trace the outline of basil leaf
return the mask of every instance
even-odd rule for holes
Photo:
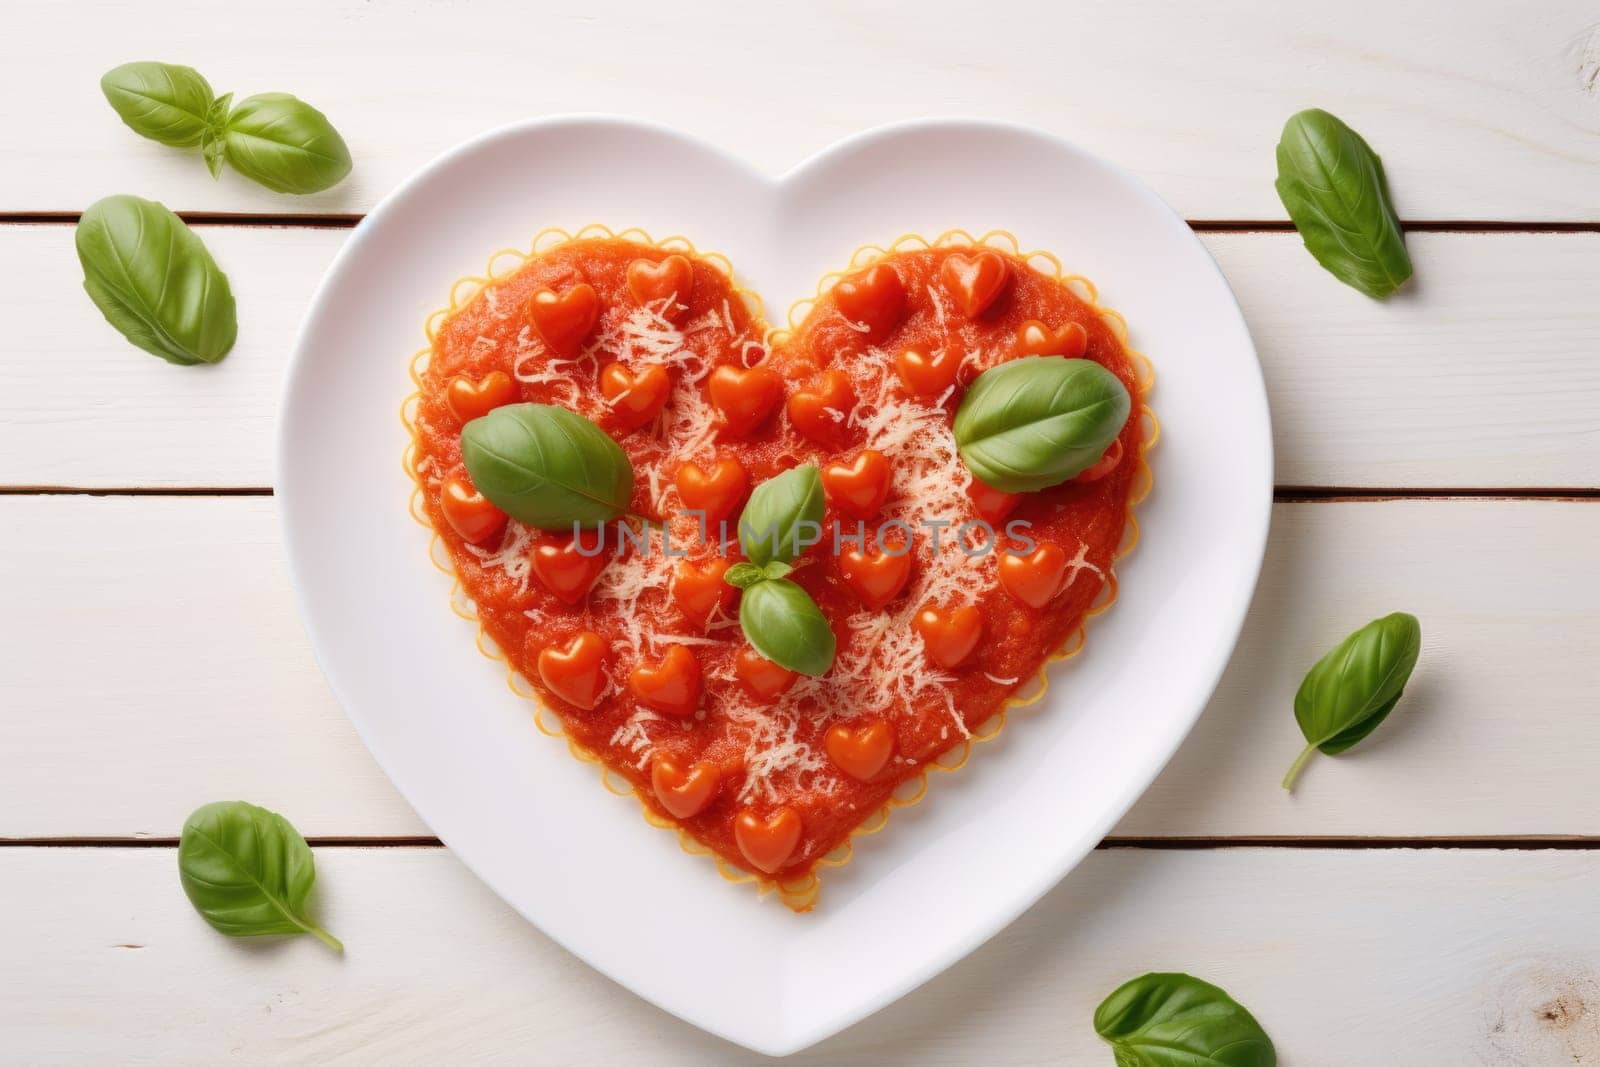
[[[462,458],[473,484],[491,503],[519,522],[544,530],[569,532],[576,527],[595,527],[626,514],[632,496],[633,472],[626,454],[615,441],[591,421],[564,408],[544,404],[522,403],[501,406],[466,424],[461,435]]]
[[[724,575],[724,582],[738,589],[746,589],[766,579],[765,569],[744,561],[730,566]]]
[[[130,196],[112,196],[95,203],[84,214],[75,233],[76,248],[84,273],[84,287],[110,324],[135,345],[175,364],[216,363],[232,348],[237,334],[236,306],[226,275],[219,269],[199,237],[174,214],[159,203]]]
[[[228,117],[223,140],[224,152],[228,164],[245,176],[274,191],[293,194],[308,194],[326,190],[345,178],[353,167],[350,153],[342,138],[321,111],[287,93],[267,93],[251,96],[240,102]]]
[[[1275,186],[1307,249],[1323,267],[1341,281],[1374,298],[1385,299],[1413,275],[1399,220],[1390,200],[1382,161],[1361,136],[1328,112],[1312,108],[1293,115],[1285,125],[1276,151],[1278,175]]]
[[[1114,374],[1092,361],[1055,356],[1031,356],[998,365],[978,376],[963,398],[952,427],[963,463],[981,482],[1000,491],[1016,493],[1037,491],[1065,482],[1099,460],[1126,423],[1132,406],[1128,391]]]
[[[1219,987],[1182,973],[1150,973],[1129,981],[1113,992],[1098,1008],[1093,1019],[1096,1032],[1112,1046],[1117,1067],[1276,1067],[1275,1046],[1251,1014]]]
[[[212,90],[205,78],[191,67],[147,61],[123,64],[106,73],[100,83],[103,94],[127,126],[142,136],[170,146],[188,147],[200,144],[208,128],[208,118],[213,100]]]
[[[281,815],[241,801],[211,803],[196,810],[185,823],[177,852],[181,885],[193,906],[212,927],[230,936],[309,933],[341,953],[343,944],[316,924],[307,913],[307,899],[316,878],[312,851],[294,827]]]
[[[1301,769],[1317,750],[1332,756],[1348,750],[1375,730],[1396,706],[1420,656],[1421,632],[1419,621],[1411,614],[1397,613],[1375,620],[1353,633],[1315,664],[1303,679],[1295,699],[1295,717],[1308,743],[1283,779],[1283,788],[1291,789]]]
[[[741,546],[747,559],[758,567],[764,567],[773,561],[790,562],[821,535],[820,525],[824,512],[824,501],[819,470],[814,463],[792,469],[767,480],[755,488],[740,517],[739,532]]]
[[[742,630],[752,646],[764,657],[785,668],[809,676],[821,676],[832,664],[836,649],[836,638],[826,618],[804,589],[789,579],[764,579],[745,589],[741,597],[739,613]]]

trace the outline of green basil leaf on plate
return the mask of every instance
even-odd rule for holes
[[[1099,460],[1123,428],[1131,410],[1131,398],[1124,384],[1113,374],[1093,361],[1055,356],[1031,356],[1000,364],[979,375],[964,395],[952,427],[962,460],[977,479],[996,490],[1013,493],[1033,492],[1066,482]]]
[[[248,936],[309,933],[336,950],[343,951],[342,943],[310,918],[306,902],[316,879],[313,852],[288,820],[277,813],[240,801],[210,803],[196,810],[185,823],[177,852],[181,885],[196,911],[215,929],[230,936]]]
[[[791,580],[766,578],[745,588],[740,600],[739,613],[742,630],[752,646],[763,656],[782,667],[809,676],[821,676],[832,664],[836,649],[836,638],[826,618],[804,589]]]
[[[746,558],[759,568],[775,561],[786,563],[795,559],[820,533],[825,508],[819,470],[815,464],[806,464],[784,472],[765,481],[754,489],[740,517],[739,524],[740,543]]]
[[[159,203],[130,196],[112,196],[95,203],[84,214],[76,230],[75,245],[84,273],[84,288],[110,324],[136,346],[181,366],[220,361],[233,346],[237,333],[236,306],[226,275],[219,269],[201,239],[172,212]]]
[[[1409,614],[1397,613],[1375,620],[1353,633],[1315,664],[1306,675],[1296,695],[1294,709],[1297,722],[1308,743],[1283,779],[1283,788],[1292,789],[1296,777],[1316,751],[1335,756],[1347,750],[1372,733],[1396,706],[1420,656],[1421,634],[1419,619]]]
[[[169,146],[190,147],[200,144],[206,133],[213,100],[212,90],[205,78],[191,67],[147,61],[123,64],[107,72],[100,82],[104,96],[126,125],[140,135]]]
[[[1383,299],[1395,292],[1413,273],[1398,216],[1392,206],[1382,161],[1361,136],[1332,114],[1317,108],[1298,112],[1287,121],[1277,147],[1278,176],[1274,186],[1309,251],[1323,267],[1341,281],[1374,298]]]
[[[229,114],[222,143],[227,163],[247,178],[277,192],[302,195],[324,191],[341,181],[351,172],[352,160],[346,143],[321,111],[287,93],[268,93],[251,96],[240,102]]]
[[[549,531],[571,532],[575,527],[592,528],[627,514],[635,479],[627,455],[611,437],[585,417],[553,405],[522,403],[501,406],[466,424],[461,435],[462,457],[473,485],[496,507],[523,524]]]
[[[1112,1046],[1116,1067],[1276,1067],[1275,1047],[1254,1017],[1220,988],[1185,973],[1150,973],[1129,981],[1113,992],[1098,1008],[1093,1019],[1096,1032]]]

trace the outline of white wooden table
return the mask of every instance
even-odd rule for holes
[[[1187,969],[1224,985],[1259,1015],[1288,1064],[1563,1065],[1600,1058],[1600,621],[1600,10],[1589,0],[1504,4],[1035,3],[1013,14],[955,4],[813,3],[788,26],[763,5],[591,0],[540,13],[523,0],[475,5],[288,0],[229,11],[207,4],[7,2],[0,40],[0,322],[0,1060],[19,1062],[358,1060],[708,1063],[748,1058],[613,987],[511,913],[441,848],[381,774],[325,688],[291,605],[270,490],[269,443],[286,351],[315,282],[360,215],[410,170],[464,137],[518,117],[575,110],[628,112],[670,122],[776,171],[850,132],[896,118],[955,112],[1034,124],[1129,166],[1194,222],[1243,301],[1272,389],[1280,491],[1265,572],[1243,640],[1214,702],[1176,759],[1105,845],[1022,920],[941,978],[799,1059],[809,1061],[1110,1063],[1088,1019],[1118,982],[1146,969]],[[76,212],[113,191],[156,197],[196,220],[239,297],[240,343],[218,368],[175,369],[124,345],[87,302],[71,243]],[[335,191],[302,200],[275,196],[125,131],[98,94],[100,73],[143,57],[197,65],[220,91],[290,90],[326,110],[350,142],[357,171]],[[1300,247],[1272,190],[1273,149],[1283,118],[1307,105],[1341,114],[1382,152],[1416,263],[1416,285],[1383,306],[1335,283]],[[224,940],[193,915],[176,884],[173,835],[198,803],[238,796],[285,811],[316,843],[325,921],[351,949],[341,960],[310,940],[270,945]],[[1390,723],[1351,757],[1314,763],[1292,799],[1276,783],[1300,744],[1289,706],[1302,671],[1343,632],[1392,609],[1422,617],[1426,648],[1410,694]]]

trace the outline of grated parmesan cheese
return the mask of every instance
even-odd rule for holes
[[[530,550],[534,537],[533,530],[514,520],[508,520],[500,545],[495,550],[487,550],[477,545],[467,544],[466,549],[477,558],[484,569],[499,569],[516,585],[519,593],[526,592],[531,568]]]
[[[850,414],[849,424],[863,431],[865,447],[880,451],[889,459],[895,476],[883,516],[887,523],[898,520],[923,531],[916,540],[914,577],[906,593],[888,611],[860,611],[845,620],[850,637],[824,682],[835,714],[859,715],[884,712],[898,703],[910,710],[941,706],[962,736],[971,736],[949,690],[955,677],[932,666],[926,658],[923,640],[911,624],[916,613],[929,601],[950,608],[975,604],[992,581],[997,562],[981,531],[968,531],[965,543],[971,555],[957,542],[957,529],[977,517],[967,492],[972,479],[957,450],[946,405],[954,394],[953,387],[933,403],[900,394],[888,350],[870,346],[853,368],[853,384],[860,401]],[[935,315],[943,322],[943,301],[930,286]],[[937,551],[929,524],[939,524]]]
[[[593,601],[614,600],[621,635],[615,643],[625,647],[637,658],[647,638],[653,643],[669,635],[658,634],[645,623],[664,608],[669,584],[672,559],[661,552],[661,533],[653,528],[646,531],[646,541],[642,550],[634,550],[612,560],[601,573],[590,593]]]
[[[816,789],[826,794],[837,788],[838,780],[833,776],[831,760],[796,737],[801,717],[790,699],[773,706],[759,706],[750,701],[738,686],[724,690],[721,710],[729,722],[745,731],[744,748],[745,777],[736,796],[738,802],[747,805],[757,799],[776,800],[780,794],[775,784],[781,779],[792,779],[799,787]]]
[[[625,748],[637,756],[636,769],[643,771],[655,753],[646,723],[667,721],[664,717],[646,708],[638,708],[628,720],[613,733],[610,739],[611,745]]]

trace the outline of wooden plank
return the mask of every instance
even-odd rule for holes
[[[0,261],[26,265],[0,293],[0,314],[9,325],[10,341],[0,351],[0,449],[0,485],[265,487],[271,481],[271,443],[282,378],[294,337],[320,277],[348,234],[340,231],[267,228],[202,227],[201,234],[230,281],[238,304],[239,338],[229,356],[214,366],[176,367],[132,347],[104,320],[85,293],[70,226],[0,227]],[[403,371],[395,386],[402,396]]]
[[[370,757],[326,687],[295,612],[270,498],[156,498],[0,497],[0,523],[9,549],[0,558],[9,609],[0,613],[0,646],[8,651],[0,682],[0,723],[9,740],[0,753],[0,787],[18,820],[0,836],[71,834],[174,835],[189,811],[208,800],[243,796],[291,812],[306,833],[427,833]]]
[[[603,0],[566,11],[497,0],[464,13],[449,5],[374,6],[353,1],[285,0],[246,33],[218,33],[216,8],[196,0],[165,5],[159,21],[131,0],[68,5],[33,0],[15,5],[3,59],[13,82],[39,91],[9,94],[0,111],[12,139],[0,181],[0,211],[78,210],[111,190],[141,191],[192,211],[363,211],[417,167],[466,137],[533,114],[621,112],[674,124],[776,173],[841,137],[910,115],[958,114],[1028,123],[1069,138],[1139,173],[1189,218],[1281,218],[1273,187],[1273,148],[1285,118],[1303,106],[1324,106],[1352,122],[1383,154],[1402,214],[1412,218],[1600,219],[1592,176],[1600,155],[1598,30],[1587,0],[1550,0],[1532,16],[1514,6],[1397,4],[1375,0],[1316,7],[1231,0],[1198,7],[1173,0],[1138,7],[1033,2],[1005,18],[975,19],[953,2],[925,5],[913,20],[897,7],[838,2],[808,5],[805,18],[775,19],[768,8],[725,0],[688,9],[632,0]],[[350,180],[329,193],[299,199],[274,195],[230,174],[213,183],[197,157],[141,140],[121,125],[97,91],[99,75],[120,62],[154,56],[199,65],[218,91],[292,91],[326,111],[348,140],[358,165]]]
[[[1600,406],[1600,368],[1595,337],[1600,336],[1600,235],[1411,234],[1416,267],[1415,287],[1381,304],[1333,281],[1304,250],[1297,234],[1215,235],[1204,236],[1239,298],[1265,369],[1274,424],[1276,476],[1279,485],[1565,487],[1600,485],[1600,449],[1595,412]]]
[[[1600,834],[1585,798],[1600,740],[1583,727],[1600,686],[1600,631],[1593,611],[1600,587],[1593,549],[1600,535],[1600,505],[1591,502],[1405,501],[1278,505],[1260,585],[1243,636],[1211,706],[1176,757],[1115,832],[1132,835],[1205,836],[1218,833],[1280,835]],[[1277,785],[1303,741],[1292,715],[1293,697],[1306,670],[1352,629],[1391,611],[1410,611],[1422,621],[1424,651],[1404,699],[1386,724],[1359,748],[1338,759],[1322,757],[1307,767],[1292,798]]]
[[[1470,487],[1600,486],[1600,451],[1592,428],[1600,400],[1600,363],[1593,359],[1600,309],[1592,291],[1600,272],[1600,234],[1413,234],[1419,287],[1384,305],[1371,301],[1322,273],[1293,234],[1204,234],[1233,284],[1257,338],[1274,407],[1279,483],[1290,485]],[[265,486],[270,480],[271,436],[283,366],[317,280],[346,236],[342,231],[208,227],[201,231],[232,278],[240,305],[241,337],[233,353],[217,367],[176,368],[130,348],[98,315],[84,296],[69,228],[53,226],[0,227],[0,260],[29,264],[0,295],[0,314],[11,324],[12,340],[0,353],[0,485],[133,486]],[[408,387],[397,364],[395,396]],[[1186,353],[1151,353],[1159,363]]]
[[[1240,647],[1213,703],[1173,763],[1116,832],[1138,836],[1600,834],[1600,816],[1585,792],[1600,754],[1595,734],[1579,727],[1600,688],[1600,632],[1592,623],[1600,586],[1592,551],[1600,536],[1600,504],[1545,501],[1474,500],[1279,504],[1262,583]],[[0,522],[9,550],[0,555],[0,583],[14,609],[0,615],[0,642],[9,663],[0,680],[0,837],[172,835],[192,808],[213,798],[240,797],[280,808],[314,835],[413,835],[427,832],[387,783],[328,694],[294,614],[269,498],[0,497]],[[1406,700],[1380,732],[1350,756],[1314,762],[1291,799],[1276,784],[1301,743],[1289,708],[1306,667],[1351,628],[1391,610],[1410,610],[1424,621],[1425,653]],[[107,782],[115,782],[116,804],[105,803]],[[1135,555],[1124,580],[1139,581]]]
[[[1122,981],[1146,970],[1188,970],[1223,985],[1262,1021],[1285,1064],[1367,1063],[1535,1065],[1588,1062],[1599,1054],[1600,854],[1570,852],[1249,850],[1180,853],[1123,850],[1096,853],[1029,913],[953,969],[884,1011],[792,1060],[798,1063],[1109,1063],[1090,1021],[1098,1002]],[[306,937],[290,943],[231,942],[209,930],[190,910],[176,882],[173,850],[164,849],[6,849],[0,855],[9,904],[0,911],[0,1031],[18,1062],[165,1062],[373,1060],[696,1064],[755,1061],[613,986],[524,923],[442,849],[318,850],[322,920],[348,945],[342,959]]]

